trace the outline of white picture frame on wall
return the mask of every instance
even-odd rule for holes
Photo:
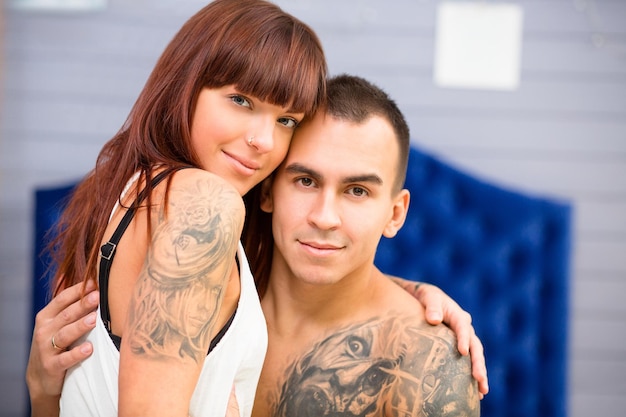
[[[519,89],[520,81],[523,28],[523,9],[521,5],[512,3],[477,1],[444,1],[438,4],[434,67],[434,80],[436,85],[441,87],[513,91]]]
[[[107,4],[107,0],[9,0],[9,6],[14,9],[29,11],[60,11],[64,12],[81,11],[97,11],[105,9]]]

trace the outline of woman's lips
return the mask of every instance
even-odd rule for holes
[[[255,162],[239,156],[231,154],[225,151],[224,153],[236,170],[242,174],[248,176],[253,175],[256,171],[260,169],[259,164]]]

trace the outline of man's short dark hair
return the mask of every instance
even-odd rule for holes
[[[403,187],[406,175],[410,142],[410,134],[408,125],[402,113],[394,101],[381,88],[358,76],[343,74],[330,78],[327,84],[327,100],[326,107],[322,109],[326,114],[338,119],[359,124],[365,122],[374,116],[382,117],[390,123],[397,139],[399,149],[397,173],[394,190],[398,191]]]

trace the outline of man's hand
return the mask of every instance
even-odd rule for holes
[[[411,281],[391,276],[391,279],[416,298],[424,307],[427,322],[433,325],[444,323],[450,327],[455,333],[457,338],[457,348],[462,355],[470,355],[472,363],[472,375],[476,379],[481,399],[488,393],[489,389],[484,350],[482,343],[475,333],[472,323],[471,315],[465,311],[450,297],[439,288],[433,285],[424,283]]]
[[[33,417],[58,416],[58,401],[62,388],[66,370],[90,356],[94,348],[88,341],[68,349],[75,342],[95,326],[97,305],[99,300],[99,294],[93,283],[87,285],[85,297],[81,297],[83,283],[79,283],[61,292],[45,307],[36,316],[29,359],[26,371],[26,381],[30,396]]]

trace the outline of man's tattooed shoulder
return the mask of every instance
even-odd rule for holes
[[[469,359],[458,354],[454,334],[444,326],[431,326],[407,316],[395,316],[368,320],[340,329],[316,343],[287,369],[274,415],[282,417],[297,416],[479,416],[479,404],[477,388],[471,376],[471,365]]]

